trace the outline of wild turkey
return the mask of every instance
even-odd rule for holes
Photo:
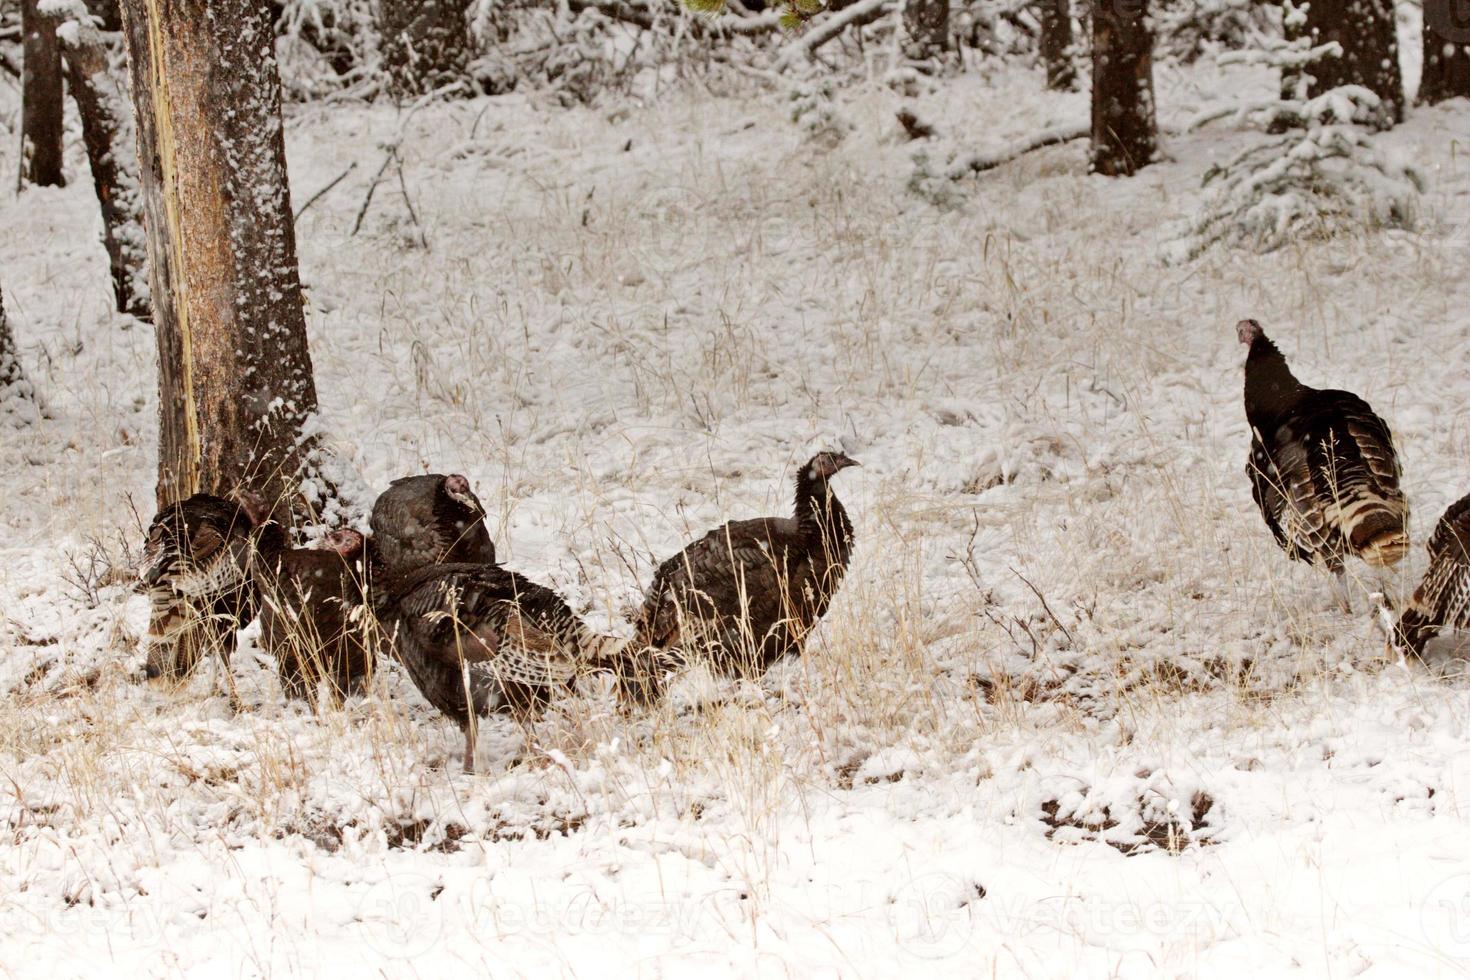
[[[398,479],[375,502],[370,519],[374,551],[385,567],[394,570],[415,569],[431,563],[495,563],[495,549],[484,523],[484,509],[464,476],[432,474]]]
[[[1393,636],[1406,651],[1422,657],[1425,645],[1442,629],[1470,629],[1470,494],[1449,507],[1439,520],[1427,544],[1429,565],[1420,583],[1400,617]]]
[[[825,613],[847,569],[853,545],[853,526],[828,483],[835,474],[858,463],[842,453],[822,452],[813,457],[796,475],[794,515],[731,522],[708,533],[659,566],[635,624],[635,643],[666,654],[675,651],[707,655],[714,667],[726,673],[759,674],[785,654],[800,650],[807,635]]]
[[[359,690],[373,662],[356,612],[365,602],[364,581],[357,569],[364,553],[364,536],[351,529],[336,529],[327,536],[325,549],[289,548],[286,529],[274,521],[258,522],[249,569],[258,595],[262,646],[275,657],[282,688],[287,697],[315,704],[319,680],[328,681],[328,696],[334,701]]]
[[[190,673],[205,653],[215,653],[227,661],[236,646],[236,630],[254,617],[254,592],[246,576],[249,541],[254,522],[241,504],[203,492],[164,507],[152,520],[146,538],[140,577],[140,590],[148,593],[152,607],[146,645],[146,677],[178,679]]]
[[[555,592],[493,564],[430,564],[407,573],[387,572],[391,585],[377,592],[378,615],[394,652],[427,700],[458,723],[465,735],[464,770],[473,774],[476,717],[506,711],[524,717],[535,711],[585,672],[606,668],[622,675],[623,643],[591,632]]]
[[[1242,320],[1237,327],[1239,342],[1250,346],[1245,371],[1244,401],[1253,437],[1247,468],[1257,505],[1276,540],[1290,558],[1322,565],[1333,572],[1343,611],[1352,611],[1342,576],[1346,557],[1357,556],[1374,568],[1386,568],[1400,561],[1408,549],[1406,499],[1400,488],[1401,470],[1389,428],[1360,397],[1346,391],[1310,389],[1295,378],[1279,350],[1255,320]]]

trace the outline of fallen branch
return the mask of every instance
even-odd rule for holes
[[[1068,142],[1090,136],[1090,124],[1054,127],[1004,149],[988,152],[976,152],[956,158],[947,173],[951,180],[958,180],[999,167],[1035,150]]]
[[[295,213],[293,217],[293,223],[298,222],[304,212],[339,184],[357,168],[357,162],[353,161],[344,171],[329,183],[307,199]]]
[[[821,21],[786,47],[777,62],[778,69],[791,67],[802,55],[810,56],[820,47],[832,40],[851,27],[858,27],[874,22],[898,7],[896,0],[860,0]]]
[[[568,9],[576,14],[591,8],[609,18],[647,30],[653,29],[661,19],[673,20],[681,16],[688,16],[691,26],[691,33],[698,37],[704,36],[753,35],[779,30],[781,18],[777,12],[769,11],[758,15],[731,13],[714,17],[701,16],[689,13],[677,2],[669,2],[666,9],[660,9],[653,4],[634,0],[569,0]]]
[[[949,178],[956,181],[1007,164],[1032,151],[1088,137],[1092,131],[1089,123],[1053,127],[1003,149],[986,152],[979,151],[956,157],[947,172]],[[1164,136],[1175,136],[1187,134],[1220,119],[1242,115],[1269,103],[1212,106],[1180,125],[1161,127],[1160,134]],[[899,110],[899,121],[910,134],[911,138],[922,138],[928,134],[914,134],[903,115],[909,110]]]

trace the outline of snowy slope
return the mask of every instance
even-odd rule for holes
[[[0,688],[10,692],[0,719],[0,963],[8,974],[56,977],[116,966],[159,973],[389,973],[879,976],[929,967],[963,975],[1456,975],[1470,967],[1470,708],[1453,641],[1434,646],[1431,667],[1386,661],[1359,582],[1356,618],[1337,614],[1323,576],[1279,554],[1250,502],[1236,319],[1260,317],[1305,381],[1357,389],[1392,423],[1402,448],[1417,548],[1389,587],[1405,594],[1424,565],[1420,543],[1445,504],[1470,489],[1468,247],[1470,106],[1422,110],[1388,138],[1431,177],[1421,231],[1312,243],[1266,256],[1214,252],[1186,267],[1159,262],[1170,224],[1195,208],[1205,166],[1253,137],[1221,123],[1169,142],[1170,160],[1124,182],[1086,176],[1083,145],[1045,149],[965,185],[962,206],[942,211],[906,192],[912,146],[899,139],[897,94],[878,85],[842,96],[845,140],[810,139],[774,94],[734,99],[675,88],[645,107],[561,109],[522,95],[431,107],[405,120],[389,107],[299,107],[287,122],[296,201],[358,166],[298,224],[325,434],[361,500],[405,472],[462,471],[474,480],[507,563],[559,589],[594,622],[619,631],[657,560],[724,518],[786,511],[793,467],[815,448],[836,444],[864,462],[836,483],[859,531],[853,572],[806,656],[705,710],[622,717],[594,690],[527,731],[486,724],[476,779],[456,771],[457,734],[390,671],[372,696],[318,718],[281,702],[272,667],[248,644],[232,673],[249,710],[233,715],[206,675],[173,694],[139,682],[145,606],[118,577],[86,585],[140,540],[134,512],[152,510],[155,392],[151,333],[114,317],[84,162],[73,186],[0,201],[0,277],[28,366],[55,417],[0,441]],[[1036,76],[1000,74],[919,95],[917,110],[951,136],[987,148],[1086,117],[1084,97],[1043,95]],[[1269,91],[1271,79],[1205,67],[1160,75],[1165,122],[1183,122],[1224,92]],[[350,234],[385,141],[401,138],[411,211],[393,174]]]

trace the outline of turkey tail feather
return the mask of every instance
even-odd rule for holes
[[[1351,516],[1345,529],[1353,550],[1370,566],[1379,568],[1390,567],[1402,560],[1409,550],[1409,541],[1405,526],[1405,516],[1402,505],[1394,506],[1390,501],[1375,500],[1369,502],[1356,514]]]

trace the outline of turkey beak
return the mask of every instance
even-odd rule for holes
[[[838,466],[839,470],[851,467],[861,467],[861,464],[856,460],[843,454],[838,461]]]

